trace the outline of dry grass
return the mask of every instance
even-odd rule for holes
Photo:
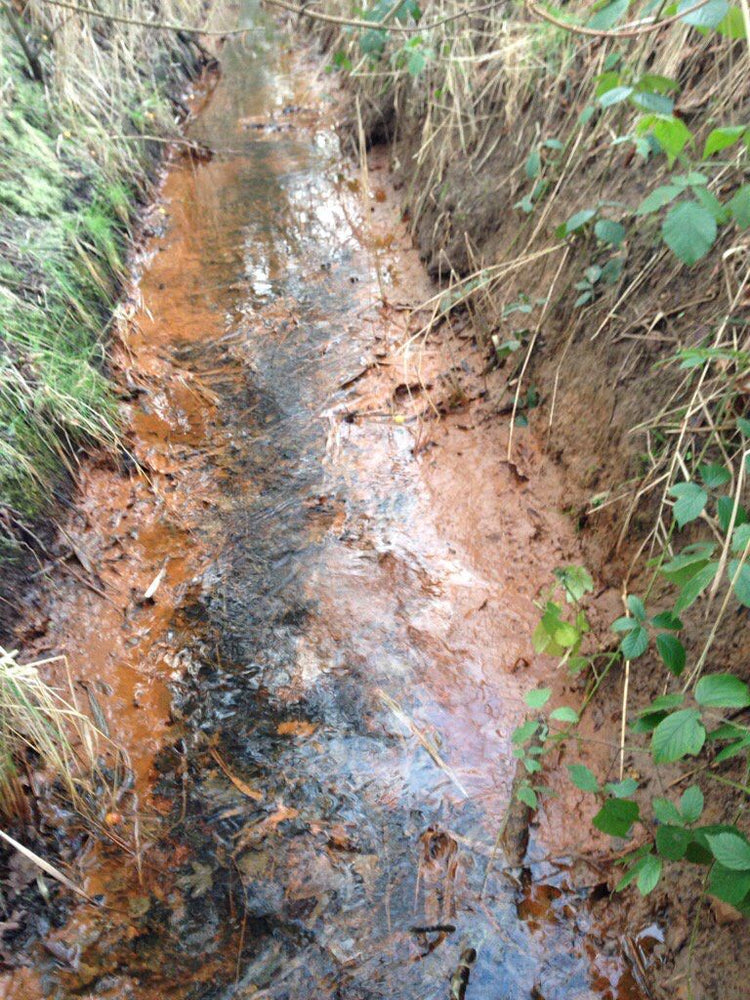
[[[41,768],[47,777],[58,782],[68,801],[81,813],[88,813],[95,787],[103,785],[99,770],[101,756],[111,748],[110,741],[79,708],[73,686],[68,674],[69,688],[67,695],[53,688],[43,680],[39,670],[55,663],[67,667],[63,657],[21,665],[15,652],[0,648],[0,814],[9,819],[25,814],[27,807],[24,777],[28,776],[32,789],[38,780],[30,768],[33,761],[35,770]]]
[[[431,255],[433,270],[450,289],[435,299],[431,321],[417,333],[417,341],[452,308],[471,308],[487,345],[508,340],[507,307],[522,295],[543,304],[549,341],[554,327],[563,346],[548,412],[551,429],[567,365],[576,364],[570,346],[581,338],[633,345],[611,383],[636,367],[641,346],[660,349],[659,328],[665,317],[695,314],[703,335],[687,322],[678,323],[678,336],[660,351],[671,396],[665,404],[658,396],[638,429],[651,459],[644,479],[614,493],[631,504],[622,511],[623,540],[639,500],[657,490],[663,499],[653,526],[654,539],[667,539],[668,489],[710,454],[731,458],[738,438],[723,442],[720,435],[743,392],[749,346],[741,327],[726,320],[746,303],[747,240],[730,227],[698,269],[696,293],[686,302],[684,268],[656,238],[656,227],[633,221],[633,211],[647,192],[664,182],[669,169],[664,155],[641,161],[628,137],[643,112],[626,103],[581,120],[581,113],[596,104],[597,76],[617,62],[633,79],[646,72],[672,78],[679,86],[676,109],[697,137],[691,156],[698,166],[704,138],[713,127],[750,120],[750,48],[747,42],[677,24],[653,33],[615,39],[581,36],[533,18],[522,3],[503,3],[416,34],[426,58],[418,76],[410,72],[408,56],[416,36],[391,32],[378,60],[362,51],[361,31],[316,28],[338,65],[344,65],[371,135],[391,133],[397,165],[409,182],[408,201],[414,234]],[[575,285],[587,265],[603,257],[591,239],[575,238],[564,271],[558,275],[555,228],[578,210],[600,205],[602,216],[628,224],[627,261],[619,280],[600,290],[587,308],[574,307]],[[710,189],[725,196],[747,175],[747,155],[739,148],[710,171]],[[730,354],[698,371],[677,372],[680,351],[702,339]],[[458,0],[438,0],[426,7],[425,18],[433,22],[467,7]],[[588,4],[567,5],[561,17],[581,23],[591,14]],[[328,0],[323,9],[343,16],[353,11],[349,0]],[[543,188],[528,214],[516,207],[537,185]],[[628,9],[628,24],[639,21],[647,6],[639,2]],[[539,155],[539,175],[529,179],[527,165],[531,152]],[[475,222],[484,215],[491,222],[483,228]]]

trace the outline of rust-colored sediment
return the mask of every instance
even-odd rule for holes
[[[381,671],[364,694],[390,721],[389,738],[405,748],[396,774],[377,773],[392,760],[372,761],[372,781],[392,784],[395,816],[401,781],[437,816],[472,802],[476,844],[434,823],[414,836],[415,924],[460,922],[462,913],[486,911],[486,925],[504,941],[509,910],[475,894],[471,865],[488,864],[508,804],[515,768],[510,735],[525,715],[523,693],[550,675],[551,663],[535,655],[529,638],[539,614],[533,602],[557,565],[576,561],[576,542],[554,472],[528,431],[516,429],[512,464],[505,461],[506,439],[484,353],[474,345],[472,327],[443,329],[402,348],[417,324],[407,309],[433,293],[398,215],[383,152],[371,154],[367,192],[337,150],[329,112],[320,98],[318,68],[255,53],[263,64],[248,81],[238,47],[198,123],[220,147],[208,164],[176,159],[169,166],[159,199],[144,222],[144,243],[112,354],[127,442],[138,467],[118,471],[104,457],[83,464],[75,509],[61,535],[66,561],[37,580],[32,609],[19,633],[26,655],[65,652],[84,700],[90,690],[132,765],[141,828],[135,854],[99,847],[85,853],[74,874],[114,910],[79,909],[54,939],[83,948],[79,971],[56,972],[40,950],[34,957],[58,996],[93,987],[97,996],[164,996],[156,966],[128,979],[129,953],[144,932],[138,923],[139,900],[176,907],[175,874],[192,860],[185,843],[166,851],[163,813],[176,807],[154,791],[156,755],[172,736],[170,680],[182,675],[195,648],[187,608],[211,594],[232,555],[227,527],[263,495],[255,471],[264,443],[253,378],[264,375],[270,350],[300,352],[299,325],[309,321],[307,297],[330,291],[327,264],[301,261],[297,244],[313,218],[339,272],[335,295],[347,297],[347,326],[298,356],[300,370],[322,358],[319,397],[300,396],[306,422],[324,429],[315,459],[321,471],[320,490],[288,498],[307,512],[306,542],[318,555],[300,565],[299,593],[315,605],[276,697],[290,712],[274,726],[279,739],[321,740],[320,723],[297,717],[296,708],[320,684],[353,665],[377,662]],[[577,948],[576,997],[633,1000],[640,996],[600,911],[590,911],[581,884],[602,878],[568,856],[583,850],[575,798],[553,809],[557,828],[537,832],[535,881],[507,889],[517,896],[513,918],[535,949]],[[349,856],[351,878],[365,881],[378,856],[347,852],[353,828],[325,829],[327,847],[314,865],[300,847],[298,868],[285,823],[303,818],[299,809],[267,798],[237,765],[214,749],[207,766],[248,809],[257,790],[266,817],[239,837],[241,866],[291,865],[275,877],[312,926],[321,913],[305,909],[311,883]],[[204,995],[202,983],[234,981],[238,940],[213,952],[188,982],[169,984],[169,996]],[[28,1000],[38,987],[27,969],[2,982],[3,997]],[[390,956],[411,964],[419,954],[389,937]],[[447,996],[445,959],[429,996]],[[258,531],[284,531],[281,506]],[[373,920],[385,920],[389,901],[372,897]],[[402,996],[386,976],[373,995]],[[332,391],[329,377],[338,356],[348,360]],[[133,846],[133,818],[122,817],[122,834]],[[565,984],[550,976],[550,999],[564,995]],[[104,972],[115,976],[115,987],[96,986]],[[104,959],[97,941],[115,942]],[[319,778],[335,788],[336,772]]]

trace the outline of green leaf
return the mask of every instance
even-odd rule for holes
[[[675,604],[675,611],[679,613],[689,608],[712,581],[715,576],[719,566],[718,562],[712,561],[699,570],[688,582],[682,586],[680,594]]]
[[[578,603],[587,592],[593,591],[594,585],[592,577],[584,567],[575,565],[555,569],[554,574],[564,588],[569,603]]]
[[[657,211],[662,207],[672,202],[681,192],[681,188],[676,185],[672,184],[658,187],[647,196],[641,203],[636,212],[636,215],[643,215],[650,214]]]
[[[515,729],[511,737],[513,744],[523,744],[536,735],[540,723],[535,720],[530,720]]]
[[[701,542],[686,546],[670,563],[663,565],[661,571],[671,583],[681,588],[708,564],[716,544],[712,542]]]
[[[703,676],[698,682],[694,692],[696,701],[704,708],[714,707],[743,708],[750,706],[750,691],[747,683],[731,673],[717,673]]]
[[[667,157],[671,166],[675,159],[693,139],[693,134],[682,120],[671,115],[654,114],[645,116],[638,122],[637,129],[640,134],[649,130]]]
[[[653,732],[651,745],[654,762],[658,764],[677,761],[687,755],[697,755],[703,747],[706,737],[706,732],[697,709],[689,708],[677,711],[663,719]]]
[[[531,708],[535,709],[542,708],[547,702],[551,696],[552,692],[552,688],[540,688],[528,692],[525,696],[525,703]]]
[[[747,418],[741,417],[737,417],[737,427],[745,437],[750,437],[750,422]]]
[[[527,178],[532,179],[537,177],[541,168],[541,156],[539,151],[536,147],[529,155],[526,162],[525,169]]]
[[[712,867],[709,879],[709,892],[713,895],[733,906],[738,906],[745,898],[750,890],[750,871],[736,871],[717,863]]]
[[[649,639],[647,630],[643,626],[638,625],[627,634],[623,639],[620,645],[620,649],[626,660],[634,660],[641,656],[648,647]]]
[[[670,488],[669,493],[676,499],[673,508],[673,516],[679,528],[699,517],[708,502],[708,494],[694,482],[684,482],[676,484]]]
[[[710,850],[715,859],[725,868],[734,871],[750,872],[750,843],[737,832],[723,832],[715,834],[706,834]]]
[[[568,770],[571,780],[576,787],[585,792],[594,793],[598,792],[599,788],[598,782],[595,776],[587,766],[580,764],[568,765]]]
[[[691,824],[697,822],[703,812],[704,804],[704,799],[703,794],[697,785],[691,785],[682,795],[680,801],[680,810],[683,821],[687,824]]]
[[[620,246],[625,238],[626,234],[626,229],[624,225],[607,219],[600,219],[595,224],[594,231],[597,238],[603,242],[615,246]]]
[[[587,27],[599,30],[607,30],[613,27],[624,15],[627,11],[629,6],[630,0],[611,0],[606,5],[598,9],[587,22]]]
[[[638,623],[633,617],[623,616],[614,621],[611,626],[611,629],[616,632],[629,632],[638,627]]]
[[[669,711],[684,703],[684,696],[680,691],[656,697],[649,705],[639,711],[639,715],[644,715],[653,713],[659,711]]]
[[[732,217],[736,222],[739,228],[744,230],[750,227],[750,185],[745,184],[739,189],[728,203],[728,208]]]
[[[710,211],[693,201],[687,201],[672,207],[667,214],[662,225],[662,235],[666,243],[678,258],[687,265],[693,265],[707,254],[715,242],[718,230],[716,220]]]
[[[553,710],[549,716],[551,720],[567,723],[577,723],[579,719],[578,713],[572,708],[568,706],[562,706]]]
[[[745,39],[747,35],[744,17],[741,9],[737,6],[731,6],[725,18],[716,26],[716,30],[720,35],[734,40]]]
[[[627,597],[627,606],[631,614],[639,623],[643,623],[647,619],[646,610],[642,600],[637,596],[632,594]]]
[[[636,106],[644,110],[662,115],[671,115],[674,108],[674,100],[666,95],[639,90],[635,90],[630,96],[630,102]]]
[[[639,863],[639,870],[636,883],[639,890],[643,896],[648,895],[657,885],[661,876],[662,870],[662,863],[661,859],[652,854],[648,854]]]
[[[596,214],[596,210],[590,209],[585,209],[576,213],[569,218],[565,224],[565,234],[569,235],[583,228]]]
[[[651,624],[656,628],[669,629],[667,630],[678,631],[683,628],[683,624],[680,618],[676,616],[673,612],[668,611],[664,611],[659,613],[651,619]]]
[[[676,805],[669,799],[659,797],[652,800],[652,807],[655,817],[660,824],[675,825],[683,826],[683,819]]]
[[[684,857],[691,840],[691,833],[682,826],[668,825],[660,825],[656,831],[655,840],[657,850],[661,856],[673,861],[679,861]]]
[[[741,563],[740,560],[730,560],[728,566],[728,574],[732,582],[733,589],[736,597],[741,604],[746,607],[750,607],[750,564],[746,563]]]
[[[736,554],[743,554],[750,544],[750,524],[739,522],[733,531],[731,543],[732,552]]]
[[[636,802],[626,799],[611,798],[607,800],[593,819],[593,825],[602,832],[615,837],[626,837],[635,821],[639,818],[639,808]]]
[[[538,807],[538,798],[536,793],[530,785],[520,785],[516,792],[517,799],[535,811]]]
[[[638,783],[633,778],[628,778],[621,781],[606,783],[604,787],[606,792],[615,798],[627,798],[633,795],[637,791]]]
[[[609,89],[598,98],[600,104],[604,109],[624,101],[633,93],[633,87],[629,86],[620,86]]]
[[[680,641],[674,636],[662,632],[656,639],[656,647],[664,663],[668,669],[674,676],[679,677],[684,669],[686,661],[686,652],[684,647]]]
[[[709,0],[706,4],[698,9],[686,14],[680,19],[685,23],[694,27],[714,29],[723,21],[729,11],[729,3],[725,0]],[[695,6],[695,0],[680,0],[677,8],[678,14]]]
[[[734,126],[728,127],[716,128],[710,133],[706,140],[702,157],[704,160],[715,153],[731,146],[737,142],[747,130],[747,126]]]
[[[702,481],[707,488],[711,489],[716,488],[730,481],[731,477],[731,473],[724,465],[718,464],[702,465],[698,466],[698,472]]]

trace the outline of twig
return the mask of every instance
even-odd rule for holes
[[[532,14],[566,31],[591,37],[612,38],[618,39],[623,38],[637,37],[655,32],[682,19],[686,16],[704,7],[711,0],[700,0],[695,4],[678,13],[659,21],[645,19],[629,28],[624,28],[617,30],[594,29],[564,21],[556,17],[537,5],[533,0],[526,0],[527,7]]]

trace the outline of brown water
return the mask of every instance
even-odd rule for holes
[[[250,4],[243,16],[260,26],[222,51],[222,74],[190,132],[216,152],[210,162],[174,161],[154,212],[116,359],[134,453],[146,474],[117,475],[106,463],[83,470],[79,512],[67,527],[81,564],[38,603],[39,649],[64,649],[131,756],[139,824],[133,831],[127,800],[109,822],[137,851],[92,846],[76,872],[109,908],[81,907],[51,938],[79,950],[69,970],[36,953],[43,989],[54,996],[449,1000],[463,951],[476,949],[467,1000],[623,1000],[640,996],[592,892],[602,876],[568,856],[554,856],[536,835],[522,867],[495,850],[516,769],[509,735],[524,715],[522,695],[550,670],[533,656],[529,637],[538,614],[531,600],[561,561],[575,561],[575,543],[552,476],[533,441],[519,437],[514,466],[506,464],[500,422],[485,394],[481,355],[460,339],[417,342],[404,354],[408,305],[431,293],[400,222],[382,157],[371,159],[369,188],[337,145],[325,73],[312,61],[292,56]],[[29,996],[22,976],[3,995]],[[576,816],[562,840],[576,844]]]

